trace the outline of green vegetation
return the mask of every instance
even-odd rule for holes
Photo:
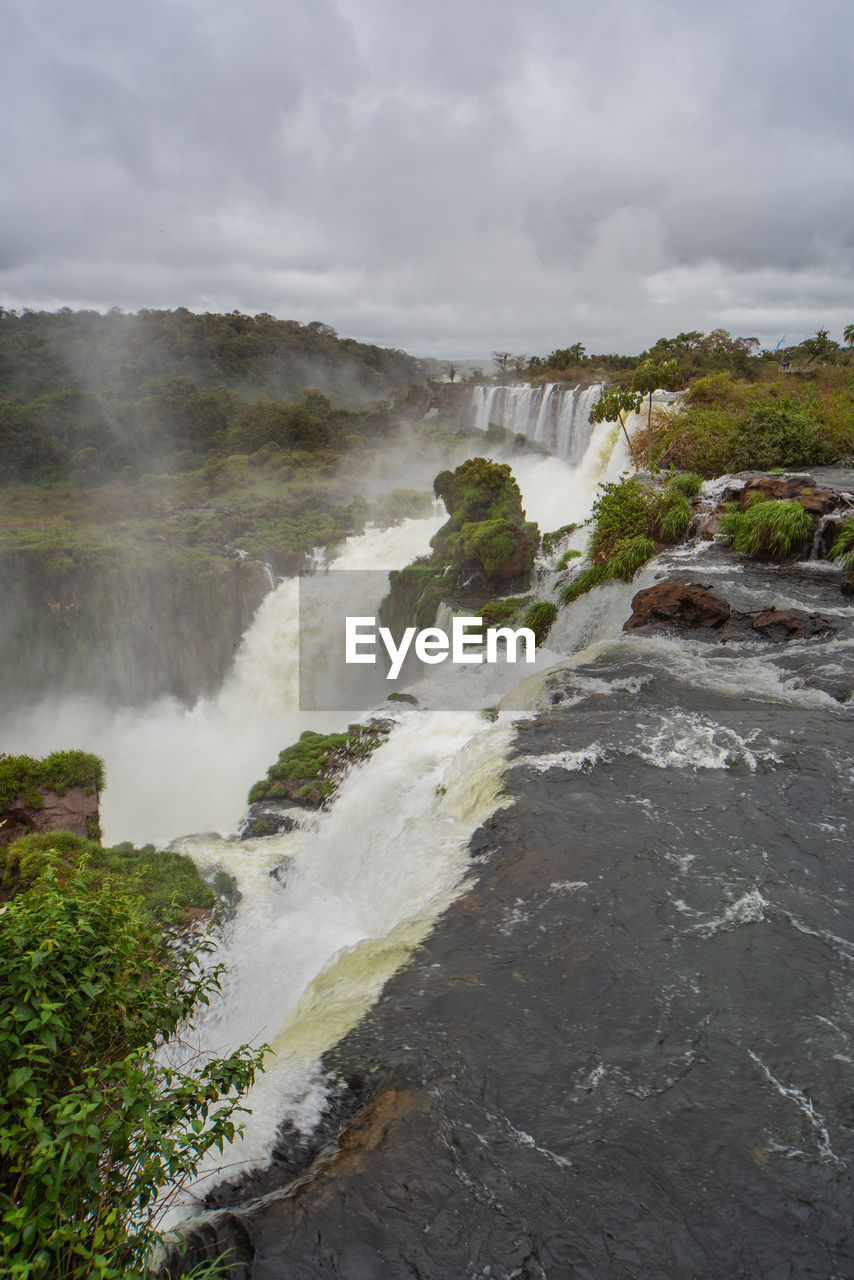
[[[619,421],[636,468],[639,466],[634,447],[627,430],[624,414],[639,411],[643,396],[640,391],[625,389],[617,386],[604,389],[596,403],[592,406],[589,416],[591,422],[614,422]]]
[[[84,869],[86,881],[95,889],[117,882],[131,884],[145,906],[141,909],[151,929],[185,924],[190,917],[189,908],[209,909],[216,905],[216,893],[205,883],[191,857],[169,851],[157,851],[151,844],[136,849],[130,842],[104,848],[99,842],[62,831],[29,834],[0,850],[0,898],[8,898],[33,887],[49,862],[58,885],[65,886],[75,881]]]
[[[565,569],[571,561],[582,557],[582,552],[576,549],[567,549],[559,558],[555,565],[555,571],[559,572]]]
[[[839,562],[846,573],[854,571],[854,517],[844,523],[833,545],[828,553],[828,558]]]
[[[532,629],[534,633],[536,646],[542,645],[547,637],[549,632],[557,617],[557,607],[554,603],[545,601],[537,601],[530,606],[525,613],[522,626]]]
[[[569,536],[577,530],[579,526],[576,524],[568,524],[556,530],[545,533],[542,538],[541,548],[544,556],[548,556],[552,554],[563,539]]]
[[[696,492],[698,477],[672,475],[662,487],[645,486],[637,477],[624,476],[620,481],[603,484],[594,503],[590,522],[592,526],[589,550],[593,563],[579,572],[563,589],[560,599],[565,606],[587,591],[609,579],[631,580],[637,571],[655,552],[657,544],[672,544],[682,537],[691,520],[691,505],[685,491]]]
[[[470,591],[472,578],[478,578],[477,591],[494,591],[500,584],[527,583],[532,571],[535,552],[539,542],[538,526],[525,521],[520,491],[509,466],[478,457],[465,461],[454,471],[444,471],[435,477],[434,491],[449,511],[449,519],[431,539],[433,554],[389,575],[390,590],[379,609],[380,622],[399,635],[406,626],[427,627],[434,624],[439,604],[459,591]]]
[[[700,378],[689,390],[684,406],[677,411],[653,416],[653,456],[660,464],[687,467],[705,477],[746,470],[791,469],[843,461],[854,452],[854,380],[848,367],[820,369],[812,380],[790,378],[750,383],[721,373]]]
[[[478,610],[478,616],[483,618],[485,627],[498,627],[511,625],[521,617],[522,613],[531,603],[531,595],[499,598],[491,601]]]
[[[598,565],[594,564],[583,569],[561,590],[561,604],[568,605],[590,590],[606,581],[610,576],[605,565]]]
[[[345,733],[322,734],[309,730],[302,733],[298,742],[282,751],[277,760],[267,771],[267,778],[255,783],[248,794],[249,804],[261,800],[277,800],[317,807],[331,798],[350,765],[368,757],[381,743],[390,731],[392,725],[370,720],[367,725],[351,724]]]
[[[214,456],[251,454],[269,442],[288,452],[343,448],[348,436],[384,428],[374,409],[355,414],[333,407],[377,401],[423,380],[425,367],[407,354],[338,338],[333,329],[318,322],[305,325],[264,315],[195,315],[183,308],[173,311],[144,311],[136,315],[58,312],[0,313],[0,473],[5,481],[50,482],[73,477],[83,488],[116,476],[127,466],[140,471],[186,470]]]
[[[757,494],[745,511],[739,511],[735,503],[729,504],[719,526],[719,533],[730,540],[735,551],[739,554],[753,556],[764,554],[779,558],[787,556],[807,543],[813,535],[813,521],[811,516],[797,500],[783,500],[765,499]]]
[[[104,764],[97,756],[80,751],[62,751],[53,753],[41,760],[25,755],[10,755],[0,752],[0,811],[15,801],[28,808],[39,809],[43,806],[43,791],[49,791],[62,796],[73,786],[82,786],[88,793],[100,791],[104,785]]]
[[[138,897],[113,878],[96,884],[84,868],[69,879],[48,860],[33,888],[12,900],[3,911],[0,933],[0,1077],[4,1081],[0,1109],[0,1265],[9,1280],[139,1280],[147,1274],[146,1259],[157,1237],[158,1191],[181,1184],[196,1171],[205,1153],[234,1138],[241,1097],[261,1065],[263,1050],[243,1046],[227,1058],[192,1057],[184,1066],[166,1065],[186,1060],[187,1050],[179,1046],[179,1026],[218,991],[220,970],[205,965],[206,942],[177,958],[150,929],[150,916]]]

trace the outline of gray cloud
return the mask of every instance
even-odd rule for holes
[[[341,332],[427,354],[480,354],[498,346],[535,352],[581,339],[593,350],[638,350],[668,332],[721,325],[771,342],[854,321],[854,177],[850,125],[854,104],[846,58],[854,21],[848,6],[808,7],[804,0],[707,5],[696,0],[602,0],[594,7],[564,0],[536,0],[525,8],[504,0],[436,0],[430,8],[381,0],[248,0],[239,8],[222,0],[76,0],[6,0],[0,69],[16,123],[0,144],[4,177],[0,224],[0,297],[8,305],[233,308],[329,322]]]

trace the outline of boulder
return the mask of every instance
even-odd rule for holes
[[[782,642],[825,634],[833,634],[837,629],[836,623],[828,616],[796,609],[777,610],[773,605],[754,618],[751,625],[753,630],[771,641]]]
[[[624,625],[625,632],[652,626],[668,626],[721,629],[730,621],[731,608],[724,599],[716,596],[705,586],[694,583],[688,584],[666,581],[637,592],[632,602],[632,615]]]

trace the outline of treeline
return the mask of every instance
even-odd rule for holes
[[[213,458],[252,452],[270,443],[287,452],[344,451],[350,438],[361,439],[387,430],[392,418],[382,401],[424,379],[424,366],[406,353],[339,338],[331,328],[319,322],[280,321],[269,315],[196,315],[183,308],[173,311],[109,312],[15,312],[0,308],[0,481],[48,483],[71,478],[85,485],[118,476],[123,472],[184,471]]]
[[[748,380],[757,380],[781,368],[803,371],[817,368],[826,363],[851,364],[854,330],[850,325],[843,333],[847,348],[831,338],[827,329],[820,329],[801,343],[772,350],[762,349],[758,338],[734,336],[721,327],[708,333],[694,330],[658,339],[650,348],[636,356],[588,353],[583,343],[577,342],[544,355],[531,356],[503,351],[492,352],[493,364],[500,375],[522,377],[535,381],[582,381],[615,380],[628,385],[635,370],[646,362],[661,364],[675,361],[682,386],[700,377],[721,373]]]

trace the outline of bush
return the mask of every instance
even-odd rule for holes
[[[832,560],[838,560],[845,571],[850,572],[854,571],[854,519],[849,519],[844,524],[834,544],[828,553],[828,558]]]
[[[571,603],[585,593],[608,579],[609,575],[607,568],[603,565],[593,565],[584,569],[569,583],[563,589],[561,593],[561,603],[565,605]]]
[[[740,554],[754,556],[762,553],[777,557],[784,557],[809,540],[813,532],[812,517],[797,500],[780,501],[760,498],[757,494],[757,499],[742,513],[734,503],[729,504],[719,524],[719,533],[730,540],[735,551]]]
[[[692,471],[687,471],[671,476],[668,481],[668,489],[690,498],[698,495],[702,487],[703,481],[700,475]]]
[[[543,644],[557,616],[557,607],[553,602],[539,601],[531,605],[526,612],[522,626],[531,629],[534,633],[536,645]]]
[[[176,960],[148,930],[148,918],[138,899],[113,881],[94,887],[84,870],[65,888],[49,865],[35,888],[15,898],[4,909],[0,931],[0,1076],[4,1081],[0,1115],[0,1260],[9,1279],[124,1280],[142,1276],[163,1204],[156,1199],[162,1188],[178,1186],[195,1172],[206,1152],[234,1138],[240,1096],[252,1083],[264,1051],[243,1046],[227,1058],[197,1059],[181,1067],[166,1064],[181,1023],[219,989],[219,970],[204,968],[205,942]]]
[[[651,538],[643,536],[622,540],[616,544],[607,565],[609,576],[625,581],[630,581],[636,572],[655,553],[655,545]]]
[[[686,531],[691,521],[691,507],[688,499],[682,492],[674,491],[666,495],[662,503],[657,523],[660,540],[666,543],[673,543],[678,541]]]
[[[581,558],[582,554],[579,550],[571,549],[567,549],[560,557],[555,566],[555,571],[560,572],[567,568],[568,564],[574,559]]]

